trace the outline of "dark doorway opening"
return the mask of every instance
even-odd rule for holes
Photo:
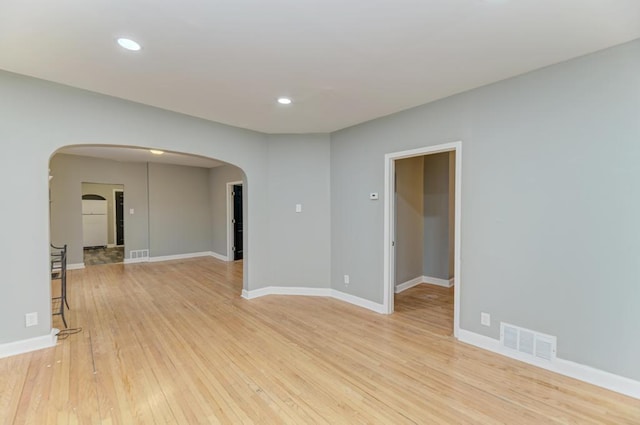
[[[116,224],[115,228],[116,232],[116,245],[120,246],[124,245],[124,191],[115,191],[115,218]]]
[[[242,207],[243,209],[242,200],[242,185],[233,185],[233,190],[232,194],[233,198],[233,260],[238,260],[243,259],[243,214]]]

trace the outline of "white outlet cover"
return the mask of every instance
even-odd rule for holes
[[[302,204],[296,204],[295,209],[296,213],[298,213],[302,212]]]
[[[491,318],[490,320],[490,315],[491,314],[482,312],[481,315],[481,324],[485,326],[490,326]]]
[[[350,283],[350,279],[349,275],[344,275],[344,282],[345,284],[349,284]]]

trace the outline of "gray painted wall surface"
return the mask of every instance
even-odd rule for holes
[[[398,285],[423,275],[424,225],[425,220],[423,215],[424,203],[423,185],[424,181],[423,172],[423,156],[396,161],[396,228],[395,241],[396,253],[395,283]]]
[[[212,248],[213,252],[224,256],[228,256],[227,247],[227,209],[226,184],[230,182],[243,181],[244,177],[242,170],[232,165],[225,165],[210,169],[209,173],[211,206],[212,212],[212,229],[213,233]],[[243,202],[243,213],[246,217],[246,202]]]
[[[268,139],[269,145],[269,169],[267,174],[269,207],[269,238],[272,257],[279,259],[271,265],[268,284],[276,286],[292,286],[329,287],[330,265],[330,191],[329,154],[330,144],[328,135],[269,135]],[[302,204],[302,213],[296,213],[295,209],[296,204]]]
[[[0,300],[0,344],[49,334],[51,327],[50,309],[48,168],[51,155],[61,147],[76,144],[111,144],[125,146],[150,147],[211,157],[241,167],[247,176],[246,190],[251,201],[247,219],[250,229],[247,246],[249,252],[244,263],[245,290],[262,288],[262,277],[268,275],[271,268],[278,270],[289,266],[283,257],[271,254],[268,241],[269,207],[267,172],[268,144],[264,134],[231,127],[106,96],[5,72],[0,72],[0,141],[10,154],[3,156],[0,176],[4,181],[19,182],[8,186],[5,196],[21,208],[3,210],[2,219],[12,225],[5,230],[5,238],[11,242],[0,247],[0,259],[3,270],[2,296]],[[147,240],[146,231],[140,230],[140,235],[126,235],[129,248],[136,249],[139,240]],[[24,328],[24,315],[29,312],[38,312],[39,325]],[[306,175],[298,176],[300,186],[304,186]],[[306,229],[298,229],[300,238],[305,238]],[[129,224],[127,232],[138,228]],[[132,186],[125,181],[125,188]]]
[[[83,264],[82,203],[82,182],[107,182],[123,184],[126,190],[124,200],[125,218],[125,255],[128,259],[128,251],[132,249],[148,249],[148,221],[146,164],[121,162],[64,154],[55,154],[50,163],[52,179],[50,180],[51,194],[51,242],[56,245],[68,244],[69,264]],[[135,215],[128,215],[129,208],[134,208]]]
[[[441,153],[424,156],[424,195],[423,199],[424,205],[424,237],[423,266],[422,275],[447,280],[451,277],[449,272],[449,152]]]
[[[246,222],[250,228],[245,263],[245,289],[256,289],[269,284],[323,285],[331,256],[331,282],[334,287],[376,302],[382,302],[383,201],[370,202],[368,192],[383,192],[384,153],[462,139],[462,223],[461,328],[497,338],[500,320],[559,336],[558,356],[640,380],[637,359],[640,355],[640,314],[636,301],[640,298],[640,237],[640,204],[634,195],[640,173],[640,40],[626,44],[331,134],[331,151],[327,145],[328,136],[312,136],[304,143],[308,136],[268,136],[31,78],[0,71],[0,141],[11,154],[3,156],[0,177],[15,184],[7,185],[5,196],[21,208],[4,209],[5,238],[12,243],[0,245],[3,280],[0,301],[0,344],[50,333],[48,167],[51,154],[65,145],[103,143],[157,148],[212,157],[240,166],[245,173],[250,206]],[[24,313],[39,312],[40,325],[24,328]],[[288,216],[294,203],[303,203],[311,215]],[[492,328],[479,326],[480,311],[492,313]],[[342,274],[351,274],[351,285],[344,289]],[[291,193],[278,193],[284,182],[290,183]],[[297,172],[295,178],[285,177],[283,171]]]
[[[329,136],[269,136],[57,84],[0,71],[0,142],[12,153],[3,157],[0,175],[5,181],[20,181],[4,194],[21,208],[3,210],[2,219],[11,224],[4,236],[13,242],[0,246],[0,259],[4,275],[0,308],[0,344],[49,334],[51,328],[49,262],[49,191],[48,172],[50,156],[62,146],[89,144],[107,144],[121,146],[148,147],[209,157],[241,167],[246,177],[244,189],[247,209],[245,227],[244,290],[255,290],[270,284],[287,285],[328,286],[329,265]],[[127,249],[144,249],[148,240],[146,226],[130,225],[126,229]],[[283,199],[299,199],[310,207],[309,212],[290,221],[283,218],[290,207],[276,204]],[[40,321],[36,327],[24,328],[24,314],[37,311]],[[287,194],[278,193],[285,181],[290,184]],[[129,196],[131,184],[122,181]],[[279,170],[289,170],[291,174],[286,177]],[[77,247],[76,262],[80,257],[81,247]],[[138,228],[141,234],[128,234]],[[286,235],[270,239],[268,235]],[[270,212],[277,215],[271,220]]]
[[[348,292],[381,303],[383,296],[383,202],[369,202],[365,194],[372,191],[384,192],[384,154],[462,139],[462,175],[461,282],[461,328],[498,339],[499,323],[503,321],[557,336],[559,357],[639,380],[640,339],[633,336],[640,335],[640,219],[640,202],[636,195],[640,172],[640,41],[636,41],[334,133],[331,142],[332,176],[332,284],[343,290],[342,275],[348,273],[352,277]],[[482,311],[492,313],[492,327],[481,327],[479,318]]]
[[[82,183],[81,190],[82,195],[91,194],[99,195],[106,199],[107,203],[107,215],[108,237],[108,244],[115,244],[115,232],[114,194],[114,190],[123,191],[125,186],[119,185],[98,183]]]
[[[211,218],[212,214],[209,185],[209,169],[205,168],[155,163],[148,163],[149,201],[149,241],[151,257],[211,251],[212,247],[213,228]]]

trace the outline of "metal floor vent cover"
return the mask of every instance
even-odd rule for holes
[[[526,355],[540,359],[549,361],[553,361],[556,356],[557,337],[544,334],[527,329],[501,322],[500,331],[500,342],[502,346],[519,352]]]
[[[130,258],[133,259],[148,258],[149,256],[149,251],[148,249],[144,249],[142,250],[131,250],[130,253]]]

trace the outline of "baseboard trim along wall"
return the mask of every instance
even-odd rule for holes
[[[270,295],[285,295],[308,296],[318,296],[331,297],[331,288],[317,288],[295,287],[281,287],[271,286],[250,291],[243,289],[242,293],[242,297],[246,299],[252,299]]]
[[[400,293],[406,290],[423,283],[423,276],[420,276],[400,284],[395,286],[395,293]]]
[[[60,330],[53,328],[50,333],[50,334],[18,341],[2,344],[0,344],[0,358],[2,358],[25,353],[55,346],[57,342],[57,335]]]
[[[149,259],[145,257],[146,258],[137,258],[133,259],[129,258],[125,258],[123,262],[125,264],[143,263],[149,261]]]
[[[271,286],[250,291],[242,290],[242,297],[246,299],[252,299],[268,295],[286,295],[309,296],[316,296],[329,297],[371,310],[377,313],[384,314],[385,310],[382,304],[377,303],[349,294],[330,288],[316,288],[294,287],[281,287]]]
[[[208,256],[213,256],[211,251],[206,251],[202,252],[189,253],[172,255],[161,256],[149,257],[149,262],[158,262],[174,260],[194,258]]]
[[[423,282],[423,283],[435,285],[449,288],[453,286],[453,279],[444,279],[426,276],[422,276]]]
[[[366,309],[373,311],[380,314],[388,314],[383,304],[374,302],[369,300],[333,289],[331,291],[331,297]]]
[[[199,252],[173,255],[151,257],[129,258],[124,258],[124,264],[130,264],[146,262],[158,262],[194,258],[201,257],[210,256],[223,261],[229,261],[227,257],[217,253],[210,251]]]
[[[77,270],[86,268],[84,263],[76,263],[74,264],[68,264],[67,266],[67,270]]]
[[[640,382],[574,362],[558,358],[551,362],[525,356],[518,352],[502,346],[499,340],[462,329],[460,329],[458,337],[459,341],[502,355],[566,376],[638,399],[640,399]]]
[[[210,252],[209,255],[219,260],[227,262],[227,261],[231,261],[227,256],[214,252]]]
[[[395,286],[395,293],[399,293],[418,285],[423,283],[446,287],[449,288],[454,286],[454,277],[448,280],[426,276],[420,276]]]

